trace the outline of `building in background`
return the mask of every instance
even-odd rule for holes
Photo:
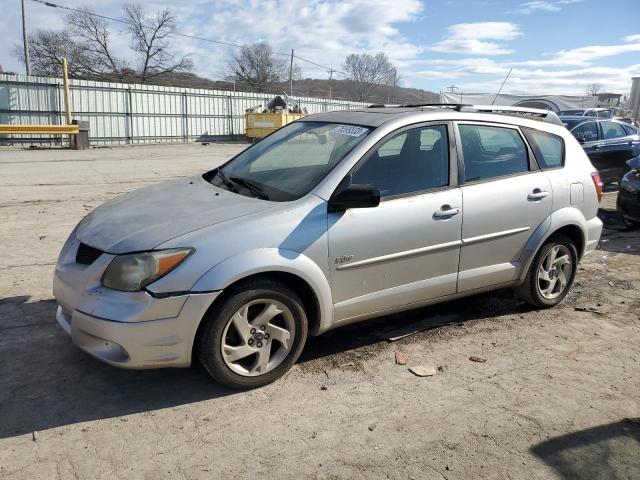
[[[613,93],[597,93],[597,106],[600,107],[606,108],[619,107],[622,95]]]
[[[640,120],[640,77],[632,77],[632,85],[630,97],[629,102],[631,113],[631,117],[636,120],[636,125]]]

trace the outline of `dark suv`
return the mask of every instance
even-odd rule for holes
[[[577,116],[560,116],[561,120],[579,142],[589,157],[593,165],[597,168],[604,183],[619,182],[622,177],[628,170],[627,161],[640,155],[640,136],[637,128],[629,124],[612,119]]]

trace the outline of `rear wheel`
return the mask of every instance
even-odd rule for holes
[[[235,288],[228,294],[226,300],[209,312],[199,336],[197,348],[197,355],[201,362],[214,379],[230,388],[241,389],[255,388],[272,382],[288,371],[298,358],[304,346],[308,329],[306,316],[302,302],[294,292],[283,284],[266,279],[257,279]]]
[[[526,302],[538,308],[547,308],[555,306],[563,300],[572,286],[576,273],[578,257],[575,245],[569,238],[563,235],[554,235],[541,247],[529,268],[525,280],[516,290],[518,296]]]

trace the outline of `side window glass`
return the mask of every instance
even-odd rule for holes
[[[619,124],[612,122],[602,122],[601,126],[603,133],[603,139],[606,140],[624,137],[627,135],[623,127]]]
[[[572,134],[573,134],[575,138],[582,142],[590,142],[598,140],[598,129],[596,123],[591,121],[579,125],[572,130]]]
[[[541,169],[547,169],[560,167],[564,165],[564,142],[561,137],[536,130],[528,128],[522,128],[523,132],[529,142]]]
[[[499,127],[461,124],[459,128],[465,166],[465,178],[467,182],[492,178],[529,171],[529,165],[526,145],[517,130]]]
[[[637,130],[633,127],[628,125],[624,125],[623,127],[627,133],[627,135],[636,135],[638,134]]]
[[[381,196],[385,197],[410,193],[441,187],[449,184],[449,150],[446,124],[412,129],[392,137],[377,149],[352,175],[352,184],[367,184],[377,187],[381,192]]]

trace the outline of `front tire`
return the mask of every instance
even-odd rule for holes
[[[517,296],[527,303],[537,308],[550,308],[560,303],[567,295],[574,281],[577,269],[578,257],[577,250],[572,240],[565,236],[559,234],[551,236],[540,249],[530,266],[524,281],[516,290]]]
[[[275,381],[290,369],[301,354],[308,332],[308,323],[303,303],[295,292],[283,284],[267,279],[256,279],[237,286],[227,293],[224,301],[217,305],[207,314],[200,332],[197,345],[197,356],[210,375],[221,384],[234,389],[248,389],[260,387]]]

